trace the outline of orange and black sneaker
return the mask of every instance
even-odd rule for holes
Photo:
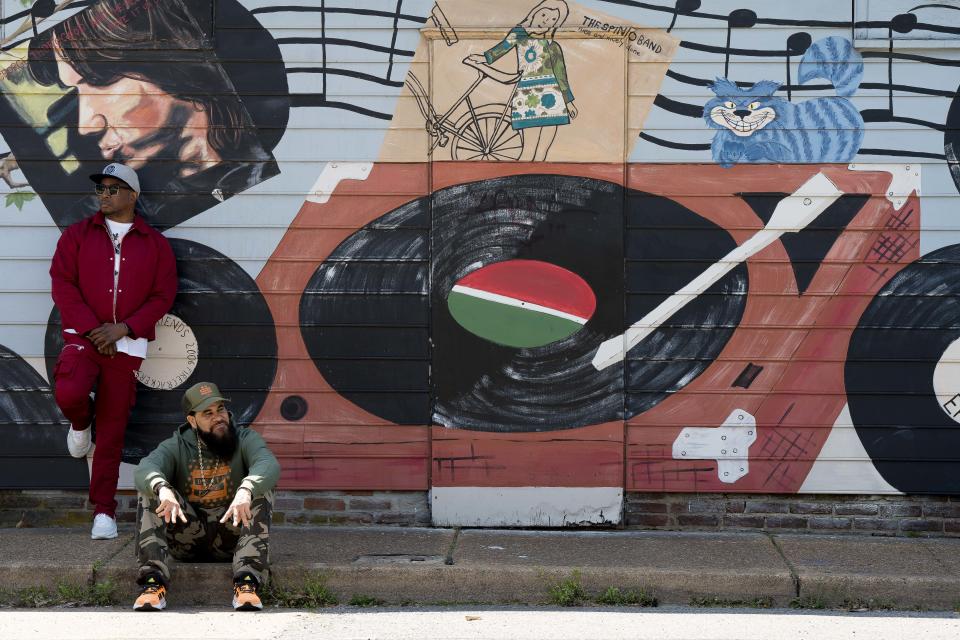
[[[261,610],[263,607],[261,600],[257,593],[258,583],[251,575],[245,574],[243,578],[235,580],[234,587],[234,594],[232,603],[235,610],[242,611],[250,611]]]
[[[166,588],[159,579],[154,576],[150,576],[141,586],[141,592],[133,606],[134,611],[156,611],[163,610],[166,606]]]

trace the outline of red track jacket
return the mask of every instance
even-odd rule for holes
[[[126,323],[131,330],[130,338],[155,339],[155,323],[171,309],[177,290],[178,282],[174,255],[166,238],[146,223],[140,215],[135,216],[133,225],[122,241],[119,283],[114,293],[114,262],[115,250],[102,211],[69,226],[61,236],[51,263],[52,297],[60,312],[64,329],[72,328],[81,336],[104,323]]]

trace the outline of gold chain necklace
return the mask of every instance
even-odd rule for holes
[[[206,476],[206,472],[203,465],[203,444],[198,432],[197,431],[198,454],[198,459],[200,470],[200,474],[201,488],[203,489],[205,494],[210,492],[216,479],[215,474],[208,482]]]

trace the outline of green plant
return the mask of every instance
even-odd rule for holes
[[[283,584],[269,583],[263,590],[264,600],[278,607],[289,608],[316,608],[338,604],[336,596],[329,590],[326,584],[327,577],[322,574],[311,574],[306,576],[301,584],[294,586]]]
[[[111,581],[106,581],[90,585],[67,582],[59,582],[53,591],[41,586],[28,587],[12,590],[3,591],[0,595],[0,605],[21,608],[37,608],[53,606],[89,606],[102,607],[114,605],[119,601],[118,587]]]
[[[360,594],[354,594],[351,598],[348,604],[351,606],[364,607],[369,607],[382,606],[385,602],[372,596]]]
[[[623,592],[617,587],[610,587],[596,599],[596,603],[614,606],[631,606],[654,607],[658,605],[657,599],[643,591],[628,590]]]
[[[40,586],[16,589],[12,591],[8,591],[3,594],[3,601],[6,605],[19,608],[37,608],[49,606],[56,603],[54,596],[47,588]]]
[[[548,592],[551,603],[560,606],[576,606],[580,604],[588,598],[587,594],[582,585],[580,571],[574,570],[570,577],[560,582],[549,587]]]
[[[789,602],[789,608],[802,609],[826,609],[826,602],[823,596],[819,594],[815,595],[807,595],[795,598]]]
[[[73,583],[61,583],[57,584],[56,604],[71,606],[94,606],[101,607],[110,606],[119,602],[119,597],[117,585],[109,580],[90,585],[81,585]]]
[[[760,608],[764,609],[772,607],[774,603],[772,597],[759,597],[748,599],[725,599],[714,596],[715,597],[693,597],[690,601],[690,606],[694,607],[711,608]]]
[[[847,598],[840,603],[839,607],[851,611],[866,611],[889,610],[895,609],[895,604],[889,601],[877,600],[870,598],[866,599],[856,598]]]

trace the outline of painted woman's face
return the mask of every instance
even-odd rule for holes
[[[557,10],[549,8],[544,8],[535,12],[531,21],[531,27],[534,31],[543,32],[553,28],[559,21],[561,13]]]
[[[145,79],[123,77],[108,86],[95,86],[87,83],[73,67],[58,57],[57,66],[60,79],[64,84],[77,90],[79,110],[78,130],[81,135],[95,136],[104,160],[123,163],[137,170],[154,158],[179,161],[179,175],[183,178],[220,162],[219,154],[208,144],[209,117],[205,111],[197,109],[192,103],[176,98]]]

